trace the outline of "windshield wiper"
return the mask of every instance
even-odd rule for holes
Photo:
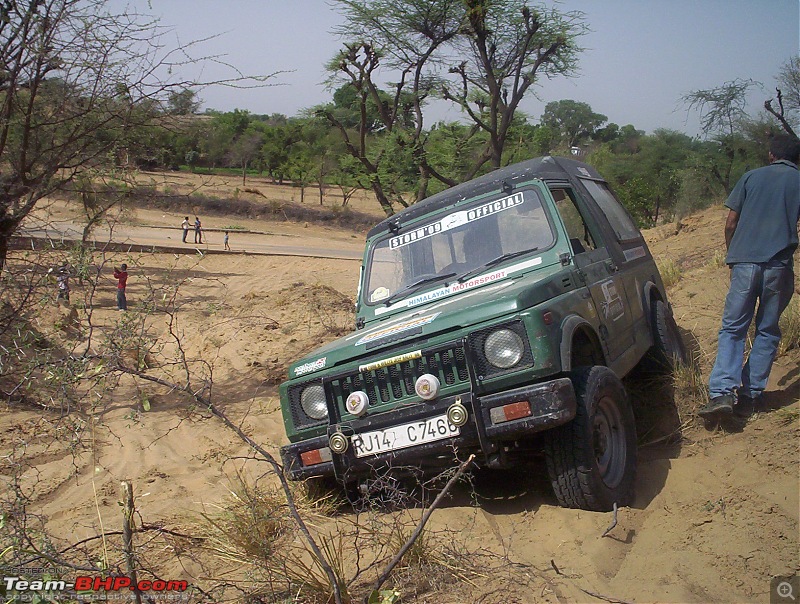
[[[452,272],[440,275],[425,275],[406,287],[393,294],[384,301],[385,306],[390,306],[392,302],[409,294],[426,284],[449,278],[454,276],[458,273]]]
[[[466,272],[458,277],[458,282],[462,283],[467,280],[478,274],[487,268],[495,265],[507,260],[526,254],[538,251],[539,247],[534,247],[534,248],[516,251],[503,254],[493,259],[481,266]]]

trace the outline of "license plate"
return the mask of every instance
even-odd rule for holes
[[[362,457],[409,447],[445,439],[460,434],[460,429],[449,422],[446,415],[442,415],[381,430],[356,434],[351,439],[356,457]]]

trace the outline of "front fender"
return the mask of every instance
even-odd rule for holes
[[[602,348],[598,339],[594,327],[585,319],[577,315],[570,315],[562,322],[561,329],[560,355],[562,371],[567,372],[572,371],[572,345],[575,333],[579,330],[584,330],[593,341],[598,350],[602,352]]]

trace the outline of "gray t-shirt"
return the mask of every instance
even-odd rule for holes
[[[761,263],[776,259],[789,259],[798,245],[797,225],[800,218],[800,172],[796,165],[786,160],[778,160],[769,165],[747,172],[737,183],[724,205],[739,214],[739,220],[726,257],[726,263]]]

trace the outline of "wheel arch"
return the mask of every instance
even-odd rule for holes
[[[577,315],[571,315],[563,321],[561,329],[562,334],[560,348],[561,367],[563,372],[568,372],[574,369],[572,362],[575,354],[581,354],[580,347],[588,345],[593,349],[595,355],[599,357],[596,363],[579,362],[574,365],[595,364],[606,364],[605,354],[599,338],[595,330],[587,320]]]

